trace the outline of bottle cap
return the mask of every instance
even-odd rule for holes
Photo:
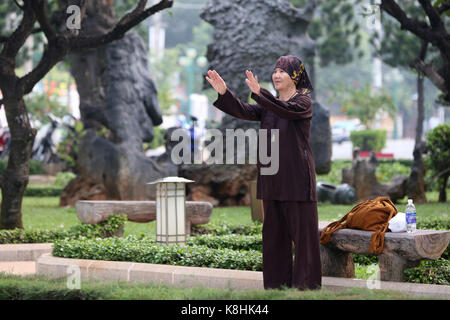
[[[408,204],[412,204],[413,203],[413,199],[408,199]]]

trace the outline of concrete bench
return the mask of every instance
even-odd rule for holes
[[[77,201],[76,208],[77,217],[84,223],[91,224],[95,224],[104,220],[113,214],[126,214],[129,221],[138,222],[150,222],[156,220],[156,201],[101,201]],[[209,222],[213,207],[209,202],[190,201],[186,201],[186,233],[190,235],[191,225],[205,224]]]
[[[385,281],[403,281],[403,270],[419,265],[421,260],[428,259],[437,260],[446,249],[450,241],[450,231],[426,230],[418,230],[413,233],[398,233],[386,232],[385,235],[383,252],[379,256],[380,280]],[[372,232],[352,229],[341,229],[332,234],[331,241],[325,245],[320,244],[323,276],[354,278],[354,265],[351,253],[364,254],[369,254],[370,240]],[[319,222],[319,235],[324,228],[330,223],[327,222]]]

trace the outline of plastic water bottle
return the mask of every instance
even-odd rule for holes
[[[416,209],[413,203],[413,199],[408,199],[408,203],[407,203],[405,212],[406,216],[407,232],[410,233],[415,232],[416,230]]]

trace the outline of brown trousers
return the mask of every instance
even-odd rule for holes
[[[308,289],[320,289],[322,276],[320,254],[318,224],[318,219],[317,202],[276,201],[272,200],[263,200],[264,211],[263,234],[263,281],[265,289],[287,287],[294,287],[301,290]],[[292,247],[293,243],[295,248],[294,255],[294,260]]]

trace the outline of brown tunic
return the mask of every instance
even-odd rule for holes
[[[268,129],[268,136],[271,136],[270,129],[279,129],[279,168],[277,173],[273,175],[261,175],[260,170],[261,164],[258,156],[257,198],[265,200],[294,201],[312,201],[317,202],[315,168],[312,151],[309,142],[310,130],[312,115],[312,103],[309,97],[299,92],[288,101],[284,101],[272,95],[268,90],[261,88],[261,95],[252,94],[251,96],[258,104],[244,103],[233,94],[229,89],[222,95],[218,94],[218,99],[212,104],[217,108],[230,115],[245,120],[260,121],[260,129]],[[268,138],[268,151],[270,155],[270,138]],[[270,167],[270,163],[265,166]]]

